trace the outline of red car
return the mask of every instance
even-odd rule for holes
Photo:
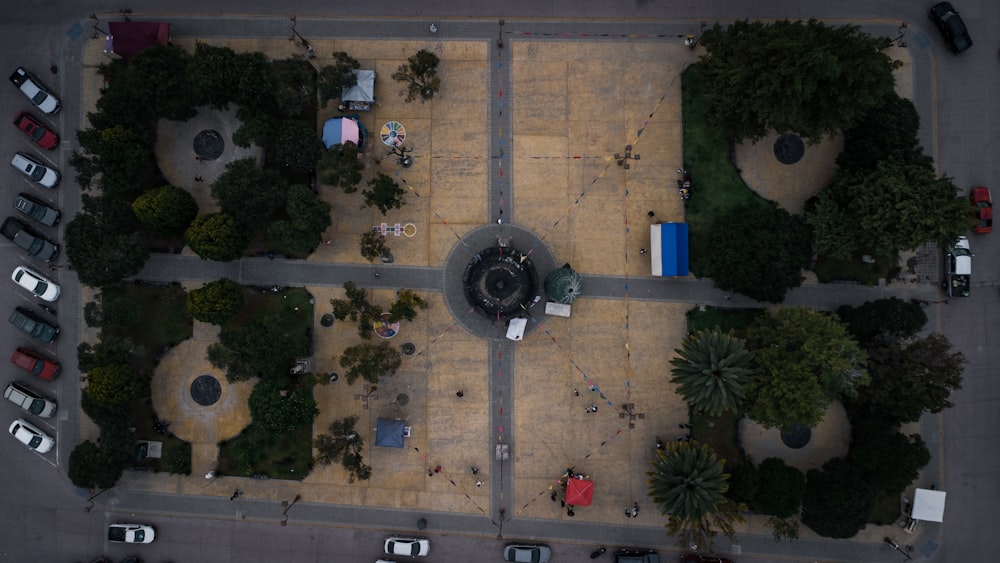
[[[57,363],[42,356],[29,348],[19,347],[15,351],[11,359],[12,363],[21,368],[46,381],[52,381],[57,377],[61,370],[61,366]]]
[[[14,119],[13,123],[41,147],[47,149],[54,149],[59,143],[59,138],[56,134],[49,130],[37,119],[27,112],[20,112]]]
[[[970,194],[970,200],[975,208],[975,217],[979,223],[972,229],[976,233],[984,234],[992,232],[992,207],[991,194],[988,187],[980,186],[973,188]]]

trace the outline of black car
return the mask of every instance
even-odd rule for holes
[[[932,7],[929,12],[929,18],[934,22],[941,32],[950,50],[956,54],[963,52],[971,47],[973,43],[964,22],[959,14],[949,2],[940,2]]]

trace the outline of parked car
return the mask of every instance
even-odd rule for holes
[[[968,238],[961,235],[950,248],[946,249],[945,262],[945,279],[943,283],[946,292],[949,297],[968,297],[971,293],[971,280],[972,260],[973,256]]]
[[[29,335],[37,339],[47,343],[53,342],[58,334],[60,329],[44,321],[36,316],[30,311],[21,307],[16,307],[9,317],[9,322]]]
[[[57,224],[61,217],[61,213],[57,210],[51,207],[29,195],[21,192],[14,200],[12,205],[16,210],[34,220],[46,226],[53,226]]]
[[[984,234],[992,232],[992,205],[991,194],[989,188],[984,186],[973,187],[970,193],[970,200],[975,209],[975,216],[978,223],[973,230],[975,233]]]
[[[24,347],[17,347],[12,356],[11,362],[18,367],[41,379],[48,381],[52,381],[58,376],[61,371],[61,367],[58,363],[48,359],[31,349]]]
[[[950,51],[956,54],[963,52],[971,47],[973,43],[964,22],[959,14],[954,8],[950,2],[945,1],[933,5],[929,12],[929,17],[935,24],[942,34]]]
[[[32,139],[37,144],[41,147],[47,149],[53,149],[59,144],[59,137],[47,128],[36,118],[27,112],[20,112],[15,117],[13,122],[18,128]]]
[[[420,537],[412,538],[392,536],[385,539],[384,549],[385,553],[391,555],[418,556],[426,556],[429,552],[429,539]]]
[[[509,562],[526,563],[544,563],[548,562],[551,556],[551,550],[548,545],[540,544],[522,544],[512,543],[506,545],[504,549],[504,560]]]
[[[12,280],[23,288],[29,290],[37,297],[45,301],[52,302],[56,301],[61,293],[61,287],[50,280],[32,269],[22,266],[17,266],[12,273]]]
[[[705,556],[694,554],[689,554],[681,556],[681,563],[734,563],[729,559],[711,556]]]
[[[45,432],[33,425],[23,419],[14,420],[9,428],[9,433],[15,438],[29,448],[40,453],[47,453],[55,446],[55,440]]]
[[[53,188],[57,186],[61,178],[60,173],[56,170],[45,165],[34,158],[24,153],[18,152],[12,158],[10,165],[33,181],[47,188]]]
[[[58,246],[37,234],[20,221],[12,217],[8,217],[0,227],[0,234],[13,242],[17,246],[24,250],[30,255],[46,262],[49,262],[54,259],[58,252]]]
[[[30,99],[39,109],[47,114],[53,114],[59,111],[61,105],[59,99],[42,85],[38,79],[29,73],[22,67],[18,67],[10,77],[11,82],[20,89],[22,93]]]
[[[659,563],[659,558],[657,552],[651,549],[621,549],[614,554],[614,563]]]
[[[110,524],[108,531],[108,541],[118,543],[128,543],[145,544],[152,543],[155,538],[155,529],[150,525],[120,522]]]
[[[56,410],[56,404],[28,386],[19,382],[15,381],[10,383],[4,391],[3,397],[29,413],[44,418],[48,418],[52,416]]]

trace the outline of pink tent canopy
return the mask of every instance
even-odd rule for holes
[[[341,117],[330,119],[324,124],[322,138],[324,144],[328,149],[333,146],[339,144],[343,144],[349,141],[360,146],[361,133],[358,122],[352,119]]]
[[[589,480],[579,479],[575,478],[568,478],[566,489],[566,494],[565,503],[576,506],[590,506],[592,502],[594,483]]]

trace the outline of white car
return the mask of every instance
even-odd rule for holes
[[[23,94],[31,100],[39,109],[47,114],[53,114],[59,111],[61,105],[59,99],[53,94],[41,85],[40,81],[21,67],[19,66],[9,78],[12,83],[21,90]]]
[[[3,397],[29,413],[44,418],[48,418],[52,416],[56,410],[56,404],[25,384],[15,381],[10,383],[4,391]]]
[[[36,296],[44,301],[53,302],[57,300],[61,293],[60,286],[33,270],[23,266],[17,266],[12,273],[11,279],[21,287],[30,291]]]
[[[414,557],[417,556],[426,556],[429,552],[429,539],[420,537],[410,538],[393,536],[387,538],[385,542],[384,549],[385,553],[391,555],[401,555]]]
[[[32,180],[45,187],[50,188],[56,187],[61,179],[59,172],[54,169],[48,167],[24,153],[16,152],[11,161],[10,165]]]
[[[14,420],[9,428],[9,433],[19,441],[31,449],[41,453],[47,453],[55,446],[55,440],[47,434],[38,428],[23,419]]]
[[[155,538],[155,529],[150,525],[121,522],[117,522],[110,525],[108,529],[108,541],[116,543],[128,543],[145,544],[152,543]]]

